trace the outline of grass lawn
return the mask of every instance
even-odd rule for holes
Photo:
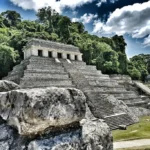
[[[145,146],[141,147],[136,147],[130,148],[120,149],[116,149],[119,150],[150,150],[150,146]]]
[[[150,116],[145,116],[147,117],[143,117],[141,118],[139,123],[132,125],[127,128],[127,130],[116,130],[112,132],[114,140],[115,141],[131,140],[140,139],[150,139]],[[129,149],[124,149],[127,150]],[[142,148],[141,150],[143,150]]]

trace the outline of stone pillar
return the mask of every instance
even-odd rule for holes
[[[24,59],[26,59],[26,51],[22,52],[24,53]]]
[[[78,56],[78,61],[82,61],[82,55],[78,55],[77,58]]]
[[[48,57],[48,51],[47,50],[43,50],[43,57]]]
[[[67,59],[67,54],[66,53],[62,53],[62,57],[63,59]]]
[[[30,50],[32,51],[32,55],[34,56],[38,56],[38,51],[39,50],[35,49]]]
[[[52,56],[53,58],[57,58],[57,52],[53,51],[52,52]]]
[[[75,55],[74,54],[70,54],[70,58],[71,60],[75,60]]]
[[[26,58],[29,58],[31,55],[31,49],[28,49],[26,52]]]

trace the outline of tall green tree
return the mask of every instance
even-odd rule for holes
[[[60,38],[62,38],[62,41],[65,43],[67,43],[70,36],[70,32],[69,27],[71,23],[71,20],[67,17],[65,16],[61,18],[58,23],[60,30]]]
[[[116,35],[112,37],[112,41],[113,40],[115,45],[114,46],[114,50],[118,52],[121,52],[125,54],[126,45],[127,45],[123,36],[120,36]]]
[[[39,9],[37,15],[39,22],[43,23],[47,25],[47,31],[50,33],[54,33],[55,32],[54,28],[54,24],[56,24],[57,16],[58,18],[59,14],[49,6],[44,8]]]
[[[1,14],[4,18],[8,20],[9,23],[10,21],[10,26],[16,26],[20,21],[21,23],[21,15],[15,11],[8,10],[6,11],[1,13]]]

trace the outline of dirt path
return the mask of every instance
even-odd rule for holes
[[[115,150],[119,148],[128,148],[138,146],[136,147],[140,146],[138,147],[142,146],[146,146],[150,145],[150,139],[143,139],[139,140],[128,141],[114,142],[114,148]]]

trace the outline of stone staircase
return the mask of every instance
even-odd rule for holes
[[[109,75],[105,75],[100,72],[102,71],[97,70],[95,66],[89,66],[85,63],[80,61],[72,61],[61,59],[48,58],[32,56],[31,58],[23,62],[15,68],[13,70],[5,79],[9,80],[18,81],[15,83],[19,83],[22,88],[37,88],[54,86],[57,87],[64,87],[68,88],[73,87],[77,88],[83,91],[87,98],[87,103],[95,117],[102,118],[110,125],[111,129],[117,129],[121,125],[129,125],[135,123],[131,116],[125,113],[119,112],[115,113],[113,109],[115,106],[106,100],[103,99],[111,94],[115,97],[115,101],[122,100],[128,104],[126,100],[130,99],[134,100],[138,96],[131,91],[128,91],[114,79],[110,79]]]
[[[23,88],[33,88],[50,87],[52,86],[57,87],[64,87],[68,88],[71,87],[75,87],[75,86],[70,78],[68,73],[64,70],[64,68],[61,63],[57,63],[54,58],[48,58],[38,57],[32,56],[31,58],[26,61],[28,62],[26,65],[23,69],[24,69],[19,81],[18,81],[22,89]],[[11,80],[12,80],[12,74],[15,74],[15,78],[18,78],[18,73],[16,76],[15,71],[16,73],[15,68],[14,69],[10,75],[10,78],[9,75],[4,79]],[[16,66],[19,68],[21,68],[23,63],[21,63],[21,65]],[[16,71],[19,72],[20,72],[20,70]],[[15,81],[14,79],[13,81]]]
[[[103,96],[106,97],[109,95],[120,96],[123,94],[121,93],[132,95],[133,93],[126,90],[123,86],[118,84],[115,80],[111,80],[109,76],[107,75],[102,74],[101,72],[97,70],[95,66],[89,66],[84,63],[75,61],[71,61],[71,63],[66,63],[68,62],[64,60],[60,60],[63,64],[65,69],[70,75],[75,85],[84,92],[87,98],[87,103],[95,117],[105,119],[106,123],[112,128],[110,129],[116,129],[121,125],[130,125],[134,123],[134,120],[125,113],[120,112],[116,114],[113,109],[115,107],[111,103],[106,100],[103,100]],[[121,120],[117,122],[116,120],[118,119],[121,118]],[[118,101],[117,98],[116,101]]]
[[[137,83],[132,82],[131,78],[129,76],[123,75],[124,76],[118,75],[113,75],[109,77],[120,85],[125,87],[124,88],[132,94],[124,94],[124,93],[121,95],[116,95],[117,99],[120,100],[124,101],[129,107],[139,107],[148,108],[148,104],[150,101],[150,97],[149,95],[145,96],[147,95],[140,95],[138,91],[138,88],[137,87],[139,86],[143,88],[143,85],[144,84],[140,83],[135,82]],[[147,87],[146,89],[149,90]],[[145,89],[145,85],[144,87]]]

